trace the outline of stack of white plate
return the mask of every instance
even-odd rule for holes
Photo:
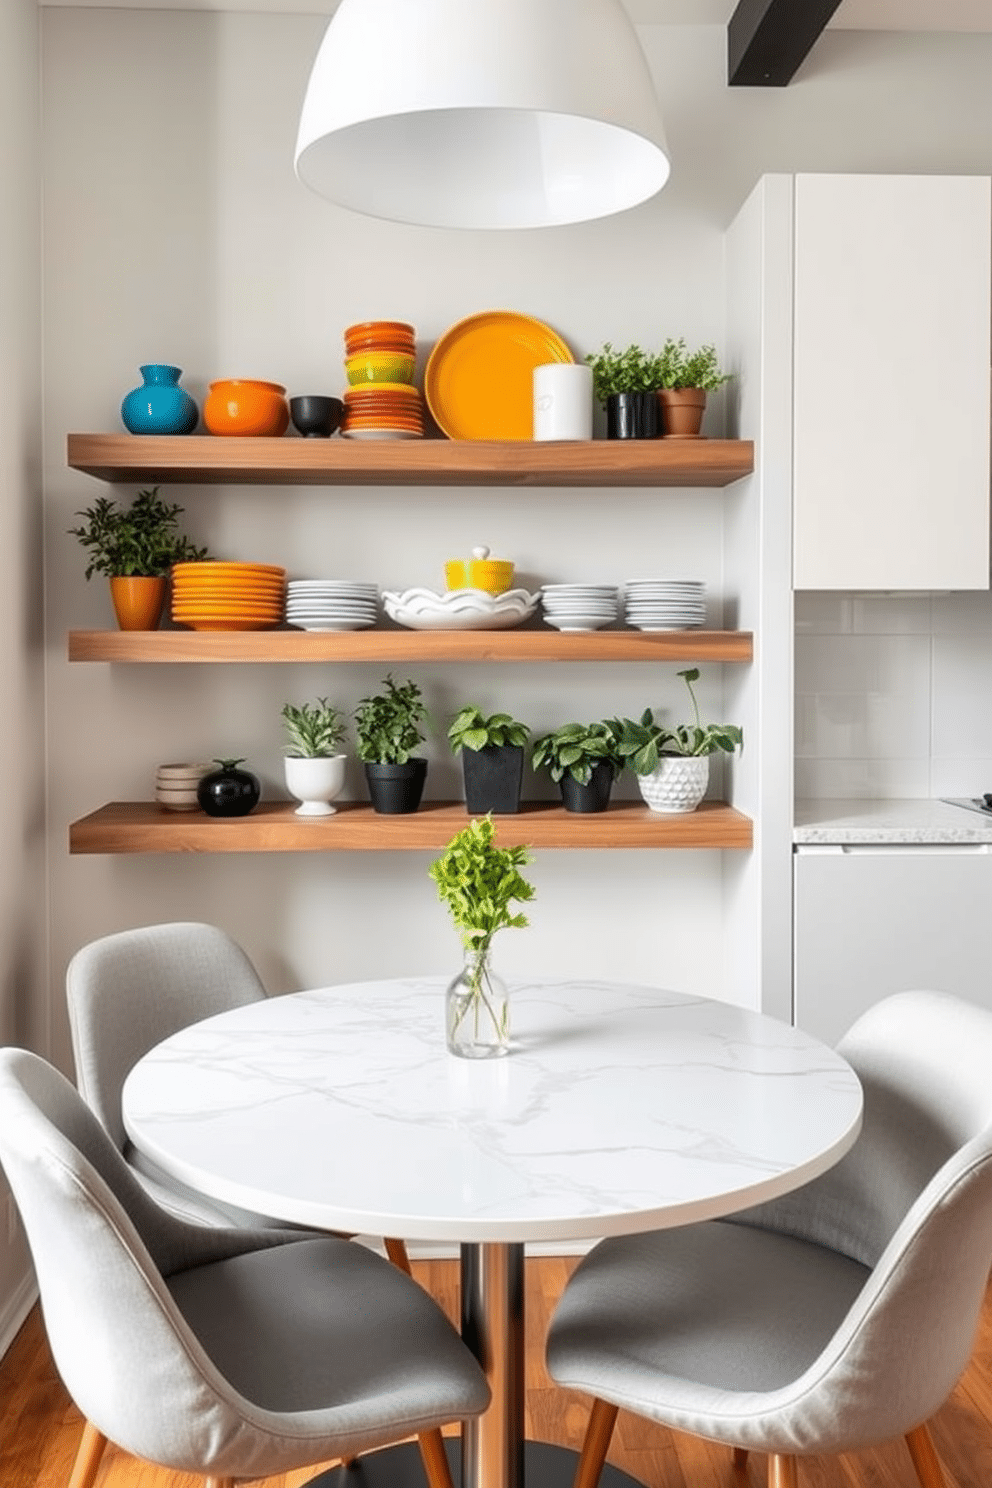
[[[214,769],[214,765],[203,762],[190,763],[170,763],[160,765],[156,771],[155,801],[164,809],[174,811],[194,811],[199,809],[197,790],[200,779]]]
[[[665,631],[700,627],[705,624],[706,612],[705,587],[702,581],[684,580],[629,580],[625,586],[625,617],[629,625],[644,631]]]
[[[541,597],[545,622],[563,632],[574,632],[595,630],[616,621],[618,613],[618,590],[616,586],[597,584],[560,583],[541,586]]]
[[[376,584],[358,581],[309,579],[289,581],[286,606],[286,620],[291,625],[308,631],[329,632],[355,630],[375,625],[379,612],[379,590]]]

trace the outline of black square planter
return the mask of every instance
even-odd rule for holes
[[[524,755],[524,746],[504,744],[485,746],[477,751],[463,748],[462,755],[466,808],[469,815],[484,815],[491,812],[495,815],[514,814],[519,812]]]

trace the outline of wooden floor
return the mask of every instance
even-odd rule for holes
[[[0,1364],[0,1488],[66,1488],[82,1422],[54,1371],[37,1308]],[[743,1473],[734,1474],[729,1452],[665,1430],[621,1413],[608,1459],[650,1488],[765,1488],[765,1459],[752,1455]],[[933,1436],[950,1488],[992,1488],[992,1290],[990,1286],[974,1358],[958,1387],[933,1424]],[[587,1417],[583,1398],[555,1389],[543,1369],[543,1340],[547,1321],[574,1261],[541,1258],[527,1260],[527,1430],[529,1436],[568,1446],[578,1446]],[[804,1459],[800,1465],[800,1488],[919,1488],[905,1445],[899,1441],[884,1448],[836,1459]],[[95,1488],[201,1488],[202,1480],[153,1468],[110,1448],[105,1457]],[[457,1270],[454,1262],[416,1262],[415,1273],[453,1317],[457,1308]],[[262,1488],[298,1488],[315,1474],[312,1470],[265,1479]]]

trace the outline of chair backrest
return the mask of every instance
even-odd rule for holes
[[[80,1093],[110,1134],[120,1152],[127,1142],[121,1112],[121,1090],[127,1074],[149,1049],[178,1030],[204,1018],[266,997],[266,990],[246,953],[226,932],[210,924],[180,922],[133,929],[104,937],[84,946],[70,961],[66,976],[66,992],[77,1083]]]
[[[244,1243],[237,1232],[187,1226],[161,1211],[147,1198],[103,1128],[70,1083],[42,1059],[21,1049],[1,1048],[0,1053],[0,1159],[21,1214],[38,1279],[42,1309],[55,1363],[71,1396],[88,1419],[109,1438],[136,1455],[188,1472],[201,1457],[204,1439],[240,1429],[229,1389],[184,1321],[165,1284],[166,1274],[237,1253]]]
[[[811,1431],[822,1450],[845,1450],[904,1433],[936,1411],[954,1386],[971,1353],[992,1257],[992,1012],[954,997],[928,992],[906,992],[885,999],[860,1018],[838,1046],[859,1075],[865,1094],[864,1124],[856,1145],[834,1168],[804,1188],[735,1219],[799,1236],[859,1261],[870,1269],[864,1288],[814,1371],[816,1378],[797,1410],[807,1440]]]

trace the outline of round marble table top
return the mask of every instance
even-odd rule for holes
[[[468,1061],[448,1054],[443,1036],[443,978],[411,978],[340,986],[272,998],[195,1024],[158,1045],[130,1072],[123,1096],[125,1125],[134,1144],[167,1173],[222,1201],[315,1227],[424,1240],[484,1242],[595,1238],[713,1218],[789,1190],[829,1168],[854,1141],[860,1126],[862,1098],[858,1079],[840,1055],[779,1021],[723,1003],[645,987],[588,981],[514,983],[511,989],[512,1053],[496,1060]]]

